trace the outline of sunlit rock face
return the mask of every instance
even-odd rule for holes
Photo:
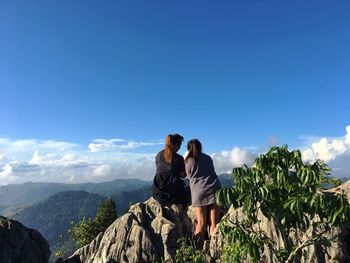
[[[350,239],[349,226],[345,227],[334,227],[325,233],[324,236],[332,244],[324,251],[319,244],[314,244],[306,247],[308,258],[297,259],[297,262],[301,262],[310,263],[308,262],[319,263],[329,262],[336,263],[343,263],[350,262]],[[272,220],[267,219],[259,210],[258,219],[260,221],[260,225],[255,225],[256,229],[260,229],[263,231],[275,242],[274,249],[284,248],[286,246],[287,238],[283,237],[278,224]],[[210,245],[210,256],[214,261],[219,259],[221,254],[222,249],[225,244],[222,234],[216,228],[216,232],[211,240]],[[292,241],[294,245],[296,240],[305,240],[309,237],[314,235],[316,231],[312,226],[305,232],[303,232],[297,229],[288,239]],[[244,221],[245,215],[242,208],[234,209],[232,206],[225,216],[235,223]],[[348,198],[348,202],[350,199],[350,179],[349,181],[334,189],[327,190],[327,192],[343,192]],[[276,256],[271,248],[266,246],[264,252],[265,262],[268,263],[277,262]],[[317,232],[321,231],[318,228]]]
[[[80,262],[92,263],[133,262],[170,262],[175,262],[176,247],[178,238],[191,235],[193,228],[193,211],[190,206],[185,212],[181,205],[175,205],[168,207],[161,207],[157,201],[151,198],[149,200],[132,206],[126,214],[116,220],[104,233],[100,233],[90,244],[76,251],[72,257],[66,260],[65,263]],[[305,263],[310,262],[318,263],[329,262],[335,263],[350,262],[350,235],[348,230],[344,227],[335,227],[325,233],[325,237],[332,243],[324,252],[319,244],[314,244],[307,247],[308,258],[299,258],[294,262],[301,262]],[[267,219],[260,211],[257,218],[260,220],[260,229],[266,232],[269,237],[274,241],[274,249],[266,246],[264,252],[264,262],[269,263],[278,262],[274,250],[286,247],[287,238],[283,236],[277,223],[272,220]],[[208,248],[206,259],[209,262],[219,262],[222,249],[225,244],[222,235],[218,229],[217,229],[209,244],[204,247]],[[244,212],[241,208],[237,209],[231,208],[225,216],[230,218],[231,222],[239,222],[243,220],[245,216]],[[315,229],[311,227],[305,232],[297,230],[287,239],[292,242],[311,236],[315,233]],[[346,182],[345,184],[330,191],[337,191],[344,190],[347,196],[350,190]],[[249,259],[245,262],[250,262]]]
[[[176,245],[179,238],[191,234],[192,230],[192,221],[181,205],[174,205],[167,207],[162,207],[155,199],[151,198],[143,203],[138,203],[130,207],[129,211],[114,222],[104,233],[100,233],[90,244],[76,251],[71,258],[64,262],[77,262],[77,257],[81,262],[87,263],[136,262],[160,262],[162,257],[167,262],[175,262]]]
[[[307,263],[311,262],[316,263],[320,263],[329,262],[336,263],[350,262],[349,250],[349,240],[350,236],[348,231],[344,228],[334,227],[324,235],[327,239],[331,241],[331,246],[324,251],[316,244],[305,247],[309,258],[299,259],[295,262],[303,262]],[[263,231],[275,242],[274,247],[276,249],[285,248],[287,240],[283,236],[277,223],[272,220],[268,220],[260,211],[258,214],[258,220],[260,220],[260,226],[255,225],[257,231],[259,229]],[[219,260],[223,246],[225,245],[222,234],[217,229],[210,242],[210,257],[215,261]],[[229,217],[232,222],[242,222],[245,217],[244,212],[242,208],[234,209],[232,207],[224,217]],[[311,226],[305,233],[298,230],[288,239],[294,243],[296,239],[304,240],[315,233],[315,229]],[[267,246],[265,246],[264,253],[264,263],[270,263],[279,262],[276,257],[273,250]],[[251,262],[249,259],[245,262]]]
[[[21,224],[20,222],[13,220],[0,216],[0,263],[44,263],[48,262],[51,252],[49,248],[49,244],[38,231],[28,228]]]

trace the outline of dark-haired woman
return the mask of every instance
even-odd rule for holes
[[[202,146],[199,140],[193,139],[188,142],[187,147],[188,153],[185,159],[185,167],[187,176],[190,180],[190,184],[192,201],[192,206],[194,209],[196,219],[195,234],[199,247],[202,245],[205,237],[205,232],[208,224],[210,226],[209,231],[209,236],[212,236],[219,219],[219,208],[216,202],[215,197],[216,191],[220,189],[221,185],[214,169],[213,161],[210,156],[202,152]]]
[[[152,190],[153,192],[153,197],[162,205],[183,204],[185,207],[189,202],[189,198],[184,186],[184,183],[182,179],[180,179],[186,177],[185,170],[184,158],[180,155],[176,153],[181,147],[183,141],[183,137],[178,134],[171,134],[166,137],[165,144],[165,149],[159,152],[155,158],[156,166],[156,174],[154,178]]]

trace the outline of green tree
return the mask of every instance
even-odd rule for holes
[[[117,216],[116,209],[116,205],[112,198],[107,198],[107,200],[101,204],[100,208],[95,217],[93,221],[91,218],[86,219],[85,216],[79,223],[71,222],[71,228],[67,231],[72,237],[78,247],[84,246],[90,243],[100,232],[104,232],[108,227],[111,224],[116,220]]]
[[[95,217],[94,222],[96,229],[97,232],[103,232],[116,220],[117,216],[116,205],[112,198],[107,198],[107,199],[100,207]]]
[[[333,226],[338,226],[350,221],[350,208],[343,194],[335,194],[323,191],[325,187],[339,185],[340,181],[330,177],[330,169],[323,161],[317,161],[312,164],[302,162],[300,150],[289,151],[287,146],[272,147],[268,153],[260,156],[256,159],[253,167],[244,166],[233,169],[233,187],[221,189],[217,194],[217,201],[228,206],[232,205],[236,208],[242,207],[247,217],[241,222],[233,222],[226,218],[222,223],[220,227],[227,244],[223,249],[221,262],[239,262],[249,257],[254,262],[262,261],[262,256],[265,244],[273,249],[280,262],[293,262],[298,258],[306,256],[304,248],[315,243],[320,244],[324,248],[331,244],[323,235]],[[280,227],[281,233],[287,242],[284,249],[277,250],[273,247],[274,242],[259,228],[258,211],[262,212],[265,217],[274,221]],[[290,233],[297,229],[304,232],[311,226],[315,229],[313,234],[302,240],[290,240]]]
[[[178,247],[176,251],[175,260],[175,262],[180,263],[189,263],[187,262],[196,263],[200,263],[205,262],[205,252],[202,250],[197,250],[195,247],[194,241],[193,240],[189,240],[184,237],[181,238],[177,240]]]

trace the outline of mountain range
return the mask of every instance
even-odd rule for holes
[[[76,247],[68,234],[68,230],[70,227],[70,221],[79,222],[84,216],[87,218],[93,218],[97,212],[101,204],[106,198],[102,196],[82,191],[77,191],[72,190],[56,193],[47,199],[36,204],[22,209],[15,214],[14,218],[30,228],[38,230],[45,238],[48,242],[53,252],[62,247],[68,252],[73,252]]]
[[[53,252],[57,250],[65,250],[68,254],[74,251],[76,248],[71,238],[67,233],[70,226],[70,221],[79,222],[84,216],[87,218],[94,218],[100,205],[107,197],[111,197],[116,203],[118,215],[124,214],[131,205],[148,199],[152,194],[152,182],[135,179],[117,179],[109,182],[77,184],[47,183],[27,183],[15,185],[0,186],[0,213],[10,218],[14,218],[30,228],[37,229],[45,238],[49,243],[50,247]],[[219,177],[223,186],[228,186],[232,184],[231,175],[220,175]]]
[[[69,190],[78,190],[105,196],[112,196],[125,191],[132,191],[147,185],[150,185],[151,181],[145,181],[137,179],[117,179],[112,181],[97,183],[71,184],[57,183],[30,182],[19,184],[11,184],[4,186],[0,186],[0,209],[5,207],[14,206],[19,206],[28,205],[43,200],[56,193]]]

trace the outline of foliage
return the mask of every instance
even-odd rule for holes
[[[262,261],[261,255],[265,244],[273,249],[273,242],[259,228],[258,212],[261,211],[265,217],[276,222],[280,227],[283,235],[287,240],[287,246],[284,250],[274,251],[280,262],[292,262],[297,257],[302,256],[302,250],[307,246],[317,242],[324,246],[330,245],[323,235],[331,226],[337,226],[350,220],[350,208],[344,195],[328,193],[323,191],[325,187],[338,185],[339,181],[330,177],[330,168],[323,162],[319,160],[312,164],[302,162],[300,150],[289,151],[287,146],[281,147],[272,147],[267,154],[261,155],[256,159],[253,167],[244,166],[233,169],[233,187],[221,189],[217,194],[218,202],[228,206],[232,205],[236,208],[242,207],[245,212],[246,218],[243,222],[233,222],[226,218],[226,222],[220,228],[229,245],[224,248],[222,258],[224,262],[237,261],[247,259],[247,253],[253,262]],[[289,234],[296,229],[304,232],[312,225],[316,232],[304,241],[298,240],[294,243],[289,238]]]
[[[79,248],[88,244],[96,237],[98,233],[96,227],[95,229],[94,221],[90,218],[86,219],[84,216],[81,221],[78,224],[72,221],[71,223],[71,227],[68,231],[68,232],[72,237],[76,244]]]
[[[57,250],[54,255],[56,259],[57,258],[61,258],[65,256],[65,251],[61,250]]]
[[[221,258],[221,262],[238,262],[247,255],[254,259],[259,259],[263,253],[263,249],[264,243],[271,244],[270,240],[265,233],[261,232],[257,232],[250,228],[248,221],[244,221],[237,225],[233,225],[227,220],[219,224],[220,231],[226,234],[225,236],[226,242],[232,245],[223,247],[223,252]],[[239,242],[235,241],[239,240]]]
[[[76,243],[78,247],[84,246],[90,243],[100,232],[104,232],[110,224],[112,224],[117,217],[116,208],[115,202],[109,197],[105,202],[103,202],[98,211],[94,219],[88,218],[87,220],[84,216],[78,224],[72,221],[71,223],[71,227],[68,232]]]
[[[107,199],[101,206],[95,217],[94,222],[96,228],[98,232],[104,232],[108,227],[110,225],[114,222],[117,217],[116,206],[116,205],[112,198],[107,198]]]
[[[197,250],[195,249],[195,245],[193,241],[185,238],[184,236],[177,241],[178,245],[178,249],[176,250],[175,261],[175,262],[180,263],[190,263],[188,262],[195,263],[200,263],[205,262],[205,253],[201,250]]]
[[[67,250],[65,244],[65,239],[63,235],[60,235],[59,240],[59,247],[55,250],[54,255],[54,257],[58,259],[58,258],[62,258],[66,257],[67,253]]]

